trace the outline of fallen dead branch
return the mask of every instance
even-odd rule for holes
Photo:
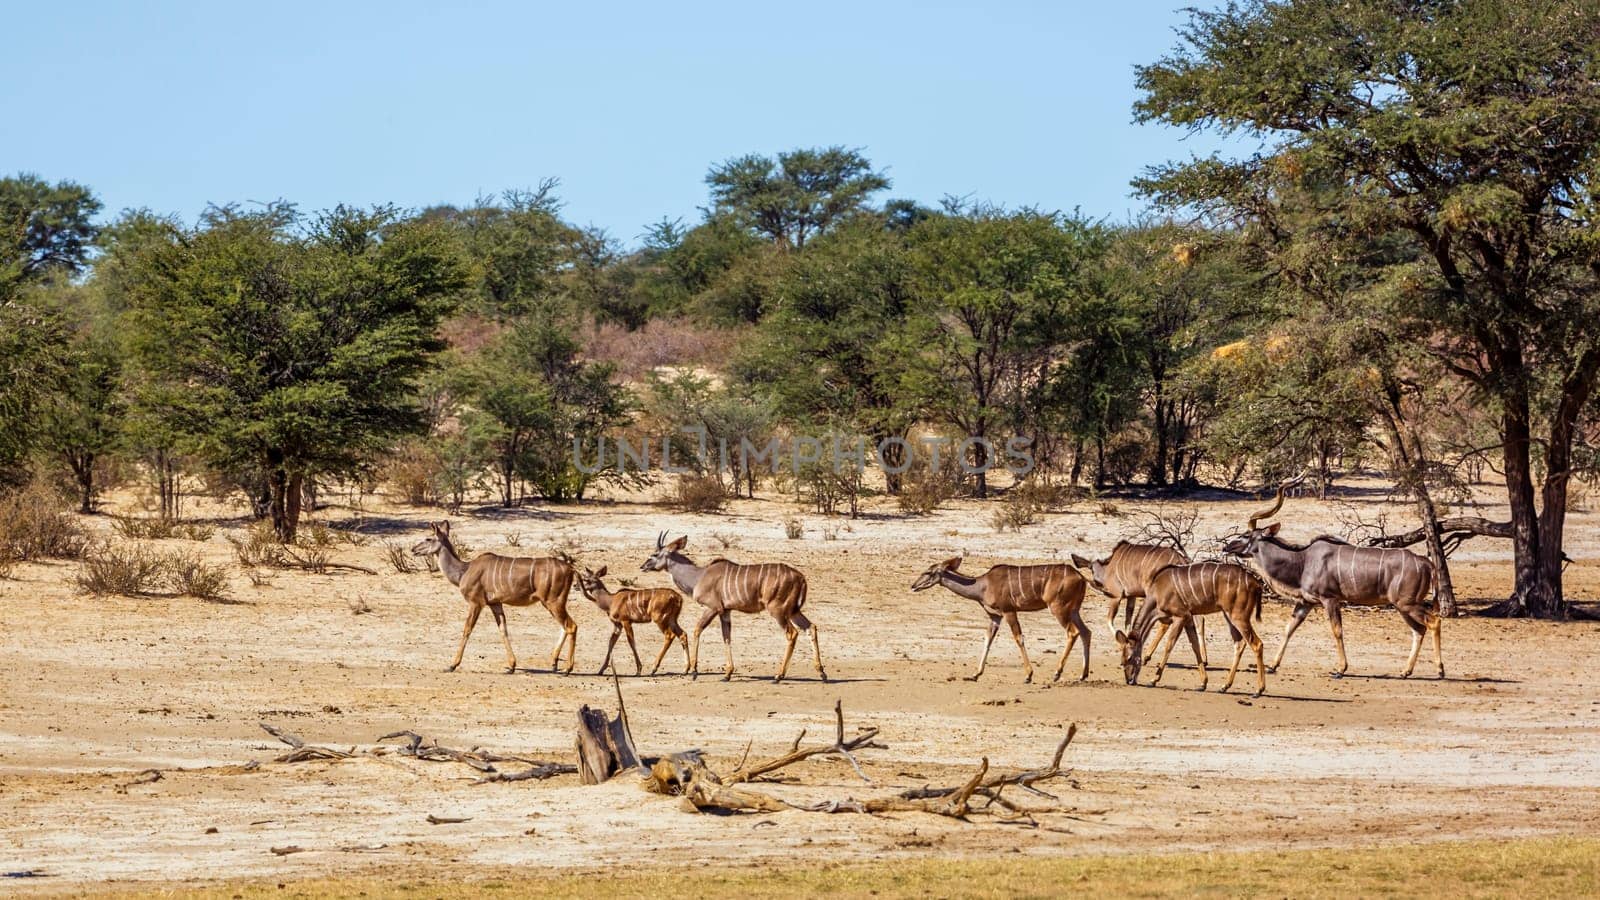
[[[844,736],[844,722],[842,710],[842,701],[835,701],[835,741],[830,745],[801,749],[800,744],[806,734],[804,728],[797,736],[788,754],[744,767],[742,763],[736,771],[725,779],[725,783],[730,784],[755,781],[765,775],[814,756],[825,755],[834,755],[842,757],[849,762],[861,779],[868,784],[873,783],[862,769],[852,751],[864,748],[887,749],[885,745],[875,742],[880,730],[876,726],[868,727],[847,741]]]
[[[427,822],[432,825],[451,824],[457,824],[471,821],[471,817],[443,817],[430,814],[425,818]]]
[[[156,769],[146,769],[138,773],[130,780],[117,785],[118,790],[124,792],[130,787],[145,784],[153,783],[161,780],[163,776],[162,772]]]
[[[289,752],[274,758],[274,762],[293,763],[314,760],[328,760],[352,758],[357,755],[354,750],[346,751],[306,744],[302,739],[267,722],[261,721],[260,727],[275,738],[292,748]]]
[[[471,782],[475,785],[479,784],[528,780],[543,780],[560,775],[575,774],[579,771],[575,764],[549,762],[537,765],[523,771],[510,773],[493,772]]]

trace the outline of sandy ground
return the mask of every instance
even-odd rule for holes
[[[503,675],[500,639],[486,614],[457,673],[444,674],[466,610],[455,589],[434,573],[394,574],[381,543],[416,541],[427,512],[366,503],[366,545],[339,547],[334,558],[382,570],[382,575],[276,572],[259,588],[238,574],[230,605],[175,598],[93,598],[73,593],[73,564],[27,565],[0,586],[0,872],[32,870],[48,877],[7,883],[39,890],[360,874],[490,877],[516,867],[579,871],[617,867],[888,859],[912,855],[1095,854],[1182,849],[1357,845],[1595,831],[1600,821],[1600,681],[1591,665],[1600,625],[1461,619],[1444,624],[1446,678],[1399,678],[1410,635],[1392,611],[1346,613],[1352,677],[1331,679],[1332,643],[1320,611],[1301,630],[1263,699],[1221,693],[1226,628],[1211,624],[1211,692],[1198,694],[1185,647],[1158,688],[1124,686],[1098,596],[1084,604],[1094,639],[1089,681],[1023,685],[1015,646],[1002,634],[982,682],[970,683],[985,620],[975,605],[941,589],[913,595],[907,585],[929,563],[965,552],[969,572],[994,563],[1063,560],[1070,552],[1101,552],[1138,527],[1140,503],[1120,500],[1120,515],[1086,502],[1015,533],[995,533],[985,505],[964,502],[926,518],[823,519],[778,499],[739,502],[727,515],[691,516],[633,503],[460,515],[454,527],[473,549],[535,555],[559,545],[642,585],[666,584],[664,575],[637,572],[658,530],[689,534],[692,556],[791,562],[806,572],[831,682],[814,681],[808,647],[797,649],[789,683],[770,684],[783,643],[767,616],[735,617],[736,678],[623,677],[635,738],[645,752],[704,747],[714,766],[784,751],[802,727],[825,736],[835,700],[843,700],[849,726],[876,724],[888,749],[863,752],[869,786],[840,761],[803,762],[772,793],[800,800],[876,796],[927,783],[956,783],[985,755],[996,768],[1040,766],[1069,721],[1081,728],[1067,758],[1074,771],[1032,826],[958,822],[922,814],[696,816],[624,779],[588,788],[573,778],[473,786],[470,768],[385,756],[335,762],[270,763],[281,749],[257,725],[270,720],[316,744],[366,748],[385,732],[411,728],[445,744],[570,761],[576,706],[614,704],[611,679],[544,672],[558,631],[542,608],[510,610],[513,640],[525,670]],[[1468,600],[1500,597],[1510,584],[1505,545],[1481,541],[1464,547],[1454,565],[1458,590]],[[1600,515],[1577,514],[1571,522],[1569,593],[1591,601],[1600,593]],[[597,668],[609,630],[600,612],[574,591],[580,673]],[[1023,616],[1029,651],[1045,681],[1058,660],[1064,635],[1047,613]],[[1338,506],[1300,499],[1284,510],[1286,537],[1338,529]],[[1237,526],[1257,502],[1205,502],[1197,534],[1208,539]],[[1289,608],[1270,604],[1262,628],[1271,660]],[[233,557],[223,535],[243,523],[228,518],[201,551],[220,562]],[[714,627],[703,642],[702,669],[719,670],[724,654]],[[1346,502],[1374,517],[1383,500],[1370,486]],[[647,667],[660,638],[646,625],[637,630]],[[798,515],[806,535],[786,540],[782,522]],[[129,785],[139,771],[155,768],[161,780]],[[278,857],[269,848],[291,845],[307,851]],[[470,821],[430,826],[429,814]],[[683,668],[675,647],[663,668]]]

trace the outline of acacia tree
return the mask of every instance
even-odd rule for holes
[[[97,233],[93,220],[102,207],[99,201],[86,187],[67,181],[50,184],[34,174],[0,178],[0,303],[10,299],[22,285],[40,280],[53,273],[76,274],[83,269]]]
[[[836,146],[825,148],[800,149],[779,153],[775,159],[757,154],[738,157],[714,166],[706,177],[716,212],[727,215],[751,231],[783,247],[800,249],[813,237],[866,206],[872,195],[891,186],[888,178],[874,170],[860,150]]]
[[[166,424],[213,465],[224,471],[258,470],[266,475],[271,520],[279,540],[294,540],[305,479],[321,474],[347,474],[381,457],[397,437],[424,429],[427,420],[416,400],[416,380],[442,345],[435,332],[466,282],[466,270],[453,237],[436,225],[405,220],[389,207],[365,211],[341,207],[317,218],[302,232],[292,208],[277,206],[249,213],[228,207],[210,209],[196,228],[182,231],[170,242],[145,245],[125,279],[135,358],[165,401],[159,406]]]
[[[1062,345],[1070,336],[1076,305],[1084,299],[1089,274],[1103,249],[1103,230],[1083,220],[1029,210],[1016,212],[981,208],[926,220],[911,232],[915,289],[910,326],[904,334],[909,366],[902,380],[907,396],[919,398],[938,418],[961,429],[970,448],[966,462],[975,470],[977,496],[987,497],[987,468],[994,463],[987,448],[998,425],[1009,424],[1022,432],[1033,407],[1027,400],[1052,376]]]
[[[1245,159],[1210,158],[1157,168],[1140,185],[1168,205],[1193,207],[1270,232],[1294,228],[1279,212],[1281,200],[1309,181],[1319,185],[1306,243],[1280,231],[1278,252],[1337,254],[1346,239],[1398,233],[1416,245],[1415,259],[1392,264],[1397,286],[1388,314],[1424,329],[1423,347],[1440,366],[1472,386],[1500,412],[1500,454],[1511,515],[1515,585],[1504,611],[1550,618],[1570,614],[1562,592],[1562,547],[1577,428],[1600,372],[1600,331],[1590,326],[1600,312],[1600,231],[1595,228],[1594,172],[1600,171],[1600,9],[1585,0],[1466,0],[1454,3],[1361,0],[1340,4],[1255,1],[1192,14],[1176,51],[1139,71],[1139,119],[1260,138],[1268,148]]]
[[[912,258],[903,236],[874,216],[844,225],[817,241],[787,266],[776,286],[774,306],[762,320],[757,341],[734,367],[745,382],[769,386],[782,413],[790,420],[828,424],[868,436],[886,453],[885,483],[891,493],[898,492],[904,464],[902,444],[888,439],[904,439],[916,419],[915,407],[902,396],[901,380],[906,350],[900,343],[915,288]]]

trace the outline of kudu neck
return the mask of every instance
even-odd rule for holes
[[[685,593],[692,594],[698,582],[704,573],[705,567],[697,566],[692,560],[680,553],[674,552],[667,557],[667,571],[679,589]]]
[[[956,594],[969,599],[981,600],[984,592],[976,577],[968,576],[951,569],[946,569],[941,571],[939,578],[942,585]]]
[[[592,591],[587,590],[583,592],[603,611],[609,613],[615,597],[614,593],[606,588],[603,583],[599,583]]]
[[[451,584],[459,586],[461,580],[468,565],[459,556],[448,538],[440,537],[439,542],[439,550],[437,554],[440,570]]]

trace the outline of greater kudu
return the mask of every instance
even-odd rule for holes
[[[1257,697],[1266,691],[1262,643],[1252,624],[1252,617],[1259,622],[1262,591],[1261,582],[1240,564],[1205,562],[1199,564],[1167,566],[1151,574],[1146,583],[1147,595],[1129,631],[1117,630],[1116,639],[1120,648],[1126,683],[1136,684],[1144,660],[1143,645],[1153,625],[1159,620],[1174,620],[1185,625],[1194,617],[1220,612],[1224,615],[1235,643],[1235,652],[1223,692],[1232,687],[1246,645],[1254,651],[1258,679]],[[1198,656],[1198,642],[1191,628],[1172,628],[1151,684],[1158,683],[1180,630],[1187,634]],[[1200,690],[1205,691],[1208,678],[1205,665],[1200,665]]]
[[[808,596],[805,575],[792,567],[782,564],[743,565],[719,558],[699,567],[683,553],[687,535],[667,544],[664,531],[658,537],[655,552],[640,566],[643,571],[667,571],[677,587],[707,609],[694,628],[690,654],[690,670],[698,675],[698,651],[701,632],[714,619],[719,619],[728,658],[723,681],[731,680],[734,669],[731,647],[731,612],[759,613],[765,609],[785,631],[788,645],[773,681],[780,682],[785,675],[800,631],[809,631],[812,638],[816,671],[823,682],[828,681],[821,659],[817,630],[801,610]]]
[[[467,641],[485,607],[490,609],[500,629],[506,652],[508,673],[516,671],[516,658],[510,642],[503,605],[526,606],[538,603],[544,606],[564,629],[551,658],[551,670],[556,672],[563,648],[571,647],[565,672],[570,673],[574,665],[577,624],[565,608],[575,574],[572,565],[564,559],[550,558],[509,557],[483,552],[468,562],[461,560],[450,540],[450,524],[446,521],[429,525],[433,535],[417,543],[410,552],[419,557],[435,556],[443,577],[459,588],[469,607],[459,646],[452,662],[445,671],[453,671],[460,665]]]
[[[655,675],[674,640],[682,641],[686,659],[685,673],[689,672],[689,647],[687,638],[678,621],[682,603],[682,596],[672,589],[625,589],[611,592],[601,579],[608,573],[603,565],[597,572],[584,569],[578,576],[578,584],[583,594],[605,612],[613,626],[604,661],[596,674],[604,674],[611,661],[619,635],[625,634],[636,663],[636,675],[642,674],[642,664],[635,642],[632,624],[654,623],[662,633],[664,641],[650,673]]]
[[[957,571],[963,559],[956,557],[930,567],[913,582],[911,589],[918,592],[940,584],[959,596],[976,601],[989,617],[989,625],[978,669],[968,680],[976,681],[983,674],[988,656],[1002,619],[1008,624],[1021,654],[1025,672],[1025,683],[1031,683],[1033,671],[1022,637],[1017,613],[1049,609],[1067,633],[1067,641],[1053,679],[1059,680],[1074,644],[1081,634],[1083,642],[1083,664],[1080,680],[1086,679],[1089,673],[1090,633],[1080,616],[1080,607],[1085,594],[1085,579],[1070,566],[1059,564],[1022,566],[998,564],[979,576],[968,576]]]
[[[1245,533],[1230,538],[1223,546],[1224,553],[1252,559],[1272,589],[1297,602],[1270,671],[1281,663],[1288,641],[1314,605],[1321,605],[1327,613],[1339,660],[1335,677],[1342,677],[1348,668],[1342,629],[1341,607],[1393,605],[1413,632],[1412,645],[1402,678],[1412,675],[1425,633],[1432,632],[1438,675],[1444,677],[1440,623],[1432,594],[1434,567],[1429,560],[1403,549],[1357,547],[1332,536],[1320,536],[1301,547],[1278,538],[1280,523],[1258,528],[1256,523],[1277,513],[1284,503],[1285,489],[1299,483],[1293,479],[1279,485],[1273,506],[1251,515]]]
[[[1118,630],[1117,613],[1124,605],[1122,629],[1131,625],[1135,599],[1147,596],[1147,581],[1155,572],[1167,566],[1188,564],[1189,560],[1182,552],[1172,547],[1160,545],[1136,544],[1121,540],[1105,560],[1091,560],[1077,554],[1070,555],[1074,566],[1087,575],[1088,583],[1111,600],[1107,617],[1108,630],[1114,633]],[[1184,628],[1199,627],[1198,637],[1191,642],[1191,647],[1198,647],[1197,663],[1203,667],[1207,664],[1204,620],[1185,620]],[[1161,631],[1157,633],[1144,660],[1146,664],[1170,626],[1170,621],[1161,621]]]

